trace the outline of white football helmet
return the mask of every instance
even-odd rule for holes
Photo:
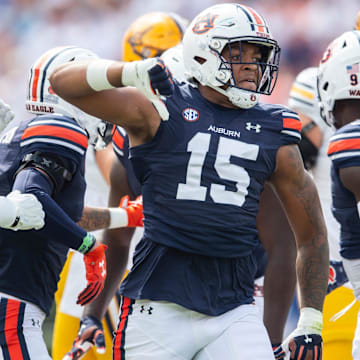
[[[320,111],[318,94],[317,87],[317,79],[318,67],[310,67],[301,71],[297,76],[290,90],[290,94],[288,102],[288,105],[291,109],[296,111],[305,115],[311,119],[322,129],[327,127],[320,115]]]
[[[184,82],[187,80],[185,76],[185,69],[183,59],[183,46],[184,45],[180,44],[167,50],[161,55],[161,57],[171,72],[174,78],[180,82]]]
[[[183,46],[184,65],[187,72],[187,77],[195,78],[201,84],[210,87],[227,96],[234,105],[243,108],[250,108],[257,104],[260,94],[270,95],[277,80],[280,51],[278,44],[272,37],[267,24],[261,15],[249,7],[233,3],[211,6],[199,14],[188,27],[184,35]],[[257,85],[257,90],[253,91],[237,86],[234,78],[232,62],[227,62],[222,56],[222,52],[227,45],[230,49],[232,43],[239,43],[240,48],[242,42],[249,42],[259,46],[263,55],[260,62],[254,62],[261,70],[262,76]],[[246,64],[240,60],[238,63]]]
[[[65,46],[51,49],[43,54],[35,61],[30,70],[26,104],[26,108],[28,112],[36,114],[50,114],[54,113],[71,117],[75,119],[79,124],[83,128],[87,131],[90,144],[96,146],[98,150],[103,144],[99,139],[105,132],[106,124],[101,120],[84,112],[78,108],[67,102],[62,99],[53,92],[49,81],[49,77],[53,70],[60,65],[67,62],[98,58],[97,55],[89,50],[73,46]]]
[[[334,125],[336,120],[333,115],[333,111],[336,100],[347,99],[360,99],[360,31],[354,31],[346,32],[331,42],[326,51],[319,65],[318,76],[318,90],[320,101],[320,107],[321,115],[326,122],[330,125]]]

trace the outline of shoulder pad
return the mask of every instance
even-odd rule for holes
[[[82,155],[85,154],[88,144],[88,139],[86,131],[73,119],[63,116],[40,116],[30,121],[21,137],[20,147],[35,143],[44,143],[61,146],[72,150]]]

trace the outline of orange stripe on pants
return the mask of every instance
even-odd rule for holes
[[[22,360],[23,356],[18,336],[18,328],[17,330],[19,313],[20,303],[19,301],[8,299],[6,311],[5,326],[5,335],[6,341],[8,348],[9,354],[11,359]]]
[[[130,298],[124,297],[123,299],[123,303],[121,308],[121,312],[119,325],[116,334],[114,342],[113,359],[116,360],[123,360],[125,359],[124,355],[122,358],[121,344],[123,343],[125,334],[124,333],[129,313],[130,307],[132,301]]]

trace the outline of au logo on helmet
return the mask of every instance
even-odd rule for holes
[[[214,27],[214,22],[218,15],[213,15],[215,14],[208,13],[202,17],[195,23],[192,29],[194,33],[199,34],[203,34],[207,32]]]
[[[325,63],[331,56],[332,55],[332,51],[331,48],[328,48],[325,52],[321,60],[320,61],[321,64]]]

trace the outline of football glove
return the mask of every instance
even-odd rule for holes
[[[128,223],[127,227],[143,227],[143,217],[144,219],[143,213],[142,196],[137,197],[135,201],[129,201],[129,196],[123,196],[120,202],[120,207],[125,209],[127,213],[128,217]]]
[[[15,116],[14,112],[11,110],[10,106],[0,99],[0,132],[10,123]]]
[[[290,360],[322,360],[322,339],[321,335],[322,325],[322,313],[316,309],[310,308],[302,308],[300,311],[300,316],[297,327],[286,339],[281,345],[279,352],[284,351],[286,355],[290,354]]]
[[[343,263],[342,261],[330,260],[329,274],[328,285],[327,294],[348,282],[348,278],[344,268]]]
[[[34,194],[26,194],[20,193],[17,189],[7,195],[6,199],[10,201],[9,205],[6,209],[9,219],[10,223],[6,224],[2,224],[2,227],[8,229],[16,231],[19,230],[28,230],[33,229],[38,230],[42,228],[45,224],[44,220],[45,216],[42,205]]]
[[[101,322],[93,316],[84,316],[80,321],[80,328],[77,336],[73,343],[72,349],[63,357],[63,360],[74,360],[79,359],[95,345],[96,347],[96,351],[101,354],[105,353],[106,348],[103,328]]]
[[[160,58],[152,58],[150,59],[130,62],[125,64],[122,71],[122,84],[125,86],[134,86],[141,92],[151,101],[163,120],[168,120],[169,114],[165,104],[160,97],[163,96],[171,96],[174,89],[174,85],[171,73],[164,63]]]
[[[105,251],[108,247],[102,243],[93,250],[89,252],[84,255],[84,260],[86,272],[87,285],[85,289],[80,293],[77,299],[77,304],[84,305],[88,304],[96,298],[103,288],[106,276],[106,262]]]

